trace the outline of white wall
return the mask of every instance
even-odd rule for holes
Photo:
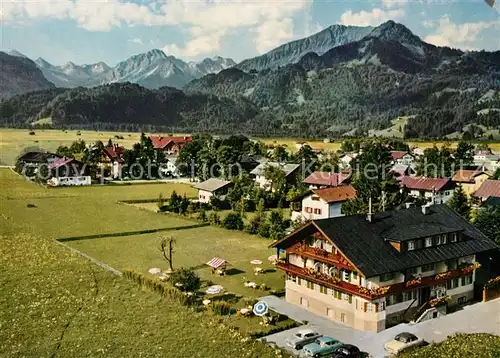
[[[198,201],[202,203],[209,203],[211,198],[213,195],[213,193],[208,191],[202,190],[198,190]]]
[[[57,186],[82,186],[91,185],[91,177],[89,176],[79,176],[75,177],[54,177],[48,180],[48,184],[50,185]]]

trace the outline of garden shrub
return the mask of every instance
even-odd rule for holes
[[[219,226],[221,225],[221,221],[220,216],[216,213],[211,213],[208,220],[210,224],[215,226]]]
[[[180,284],[179,289],[186,292],[194,292],[198,291],[201,285],[201,281],[198,275],[191,269],[181,268],[176,270],[170,274],[169,278],[169,282],[173,285]]]
[[[244,228],[244,224],[240,214],[235,212],[230,212],[224,219],[222,224],[224,228],[231,230],[241,230]]]

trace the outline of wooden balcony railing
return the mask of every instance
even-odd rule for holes
[[[396,294],[422,287],[442,284],[453,278],[457,278],[469,275],[475,269],[479,267],[476,265],[458,269],[439,274],[418,279],[370,289],[347,282],[338,277],[334,277],[323,273],[318,272],[311,268],[304,268],[283,262],[278,262],[277,267],[291,274],[321,285],[359,296],[369,300],[372,300],[392,294]]]
[[[299,242],[295,244],[286,250],[288,253],[300,255],[300,256],[313,259],[322,262],[333,265],[341,269],[354,270],[354,267],[341,255],[329,252],[325,250],[320,248],[316,248],[308,246],[304,243]]]

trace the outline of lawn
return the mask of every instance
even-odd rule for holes
[[[220,319],[204,313],[198,313],[157,294],[139,289],[137,285],[107,272],[66,250],[53,239],[58,237],[120,232],[165,227],[176,227],[194,224],[191,220],[152,213],[117,203],[117,199],[139,199],[145,197],[157,197],[159,187],[165,196],[175,189],[184,188],[169,184],[122,187],[103,187],[46,189],[25,180],[8,169],[0,169],[0,260],[2,264],[0,303],[0,356],[58,356],[180,357],[277,357],[275,350],[253,341],[248,342],[218,323]],[[261,254],[266,261],[270,254],[265,241],[220,229],[208,228],[187,230],[179,240],[175,259],[190,265],[196,265],[205,260],[205,256],[224,254],[224,249],[230,249],[232,254],[239,252],[234,265],[248,271],[252,265],[244,263],[243,255],[246,247]],[[157,234],[115,238],[78,241],[89,246],[88,252],[100,257],[107,254],[110,265],[134,267],[143,272],[150,267],[150,261],[141,262],[140,257],[152,258],[151,266],[159,256],[155,245]],[[233,325],[242,324],[247,330],[259,327],[257,320],[245,321],[235,317],[227,320]],[[228,289],[237,286],[241,274],[227,277]],[[206,248],[196,242],[201,238],[210,237],[215,241]],[[278,273],[262,275],[265,280],[279,279]],[[240,241],[248,239],[249,245],[242,246]],[[114,245],[118,251],[111,253],[108,249]],[[197,250],[188,250],[189,241]]]
[[[199,228],[132,236],[94,239],[66,242],[72,247],[108,264],[118,270],[131,269],[145,274],[150,268],[157,267],[166,270],[168,266],[158,249],[160,237],[165,236],[173,236],[176,241],[174,249],[174,267],[194,267],[201,278],[223,286],[226,291],[249,297],[257,297],[269,294],[269,291],[244,287],[243,282],[252,281],[258,284],[265,284],[272,289],[279,289],[284,287],[283,273],[274,269],[273,265],[267,260],[270,255],[276,254],[276,250],[268,249],[269,241],[237,231],[231,231],[214,227]],[[229,261],[231,265],[226,276],[212,275],[210,267],[203,265],[214,257],[220,257]],[[253,270],[255,266],[249,262],[255,259],[262,260],[262,265],[256,265],[269,272],[255,276]],[[162,217],[171,215],[157,215]]]

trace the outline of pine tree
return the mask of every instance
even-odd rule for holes
[[[454,191],[453,196],[448,202],[448,206],[468,220],[470,220],[471,209],[471,205],[469,200],[463,188],[459,185]]]

